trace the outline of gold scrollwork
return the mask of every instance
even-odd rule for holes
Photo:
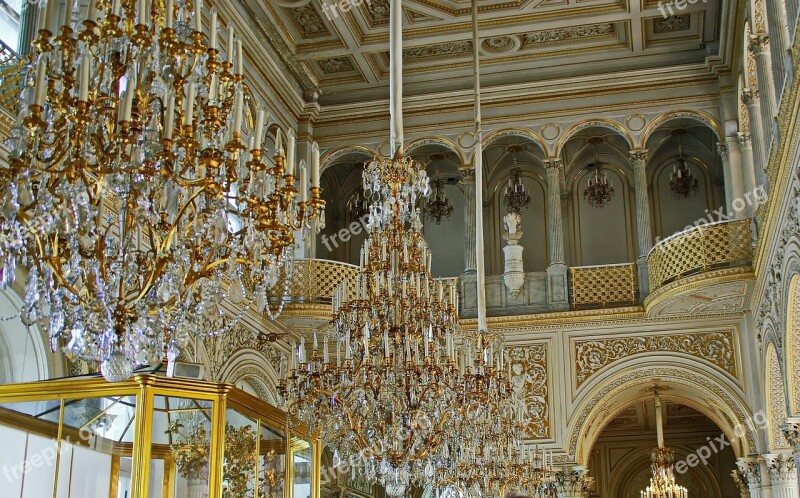
[[[707,361],[736,377],[735,344],[733,332],[729,330],[721,332],[707,332],[665,335],[656,335],[581,341],[575,342],[576,374],[577,386],[580,387],[601,369],[619,360],[636,354],[663,351],[681,352]]]

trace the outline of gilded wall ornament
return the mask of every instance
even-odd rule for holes
[[[732,330],[722,332],[708,332],[665,335],[642,336],[596,340],[576,341],[575,348],[577,387],[581,386],[597,372],[608,365],[636,354],[655,352],[681,352],[709,362],[736,377],[735,352],[735,343]]]

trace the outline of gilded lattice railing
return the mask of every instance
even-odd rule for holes
[[[572,296],[572,309],[595,307],[606,307],[632,305],[636,304],[636,264],[622,264],[618,265],[578,267],[570,268]]]
[[[751,231],[751,220],[747,219],[704,225],[682,232],[662,241],[653,248],[648,258],[650,288],[651,292],[681,277],[725,267],[752,265],[753,255],[753,241]]]
[[[19,57],[16,53],[6,45],[0,42],[0,108],[8,112],[13,116],[16,116],[21,88],[23,79],[25,75],[25,61]]]
[[[321,302],[330,301],[334,291],[341,281],[348,279],[349,288],[353,287],[358,270],[357,266],[346,263],[319,259],[300,259],[295,262],[292,280],[288,288],[288,294],[294,301],[301,300],[307,302]]]

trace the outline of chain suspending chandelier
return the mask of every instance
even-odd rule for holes
[[[680,199],[684,199],[696,194],[698,187],[698,180],[692,173],[688,165],[685,154],[682,138],[687,134],[687,130],[683,129],[677,129],[672,131],[672,135],[678,138],[679,144],[679,153],[676,159],[676,163],[671,174],[669,185],[674,197]]]
[[[651,465],[652,475],[649,486],[644,490],[640,492],[641,498],[688,498],[688,492],[686,488],[677,484],[673,470],[674,464],[674,453],[672,449],[665,446],[664,442],[662,406],[660,400],[659,392],[665,389],[656,383],[652,388],[654,396],[658,447],[653,449],[651,453]]]
[[[209,32],[203,32],[200,1],[91,0],[86,20],[67,9],[67,18],[57,27],[55,1],[40,9],[38,37],[34,43],[33,66],[21,96],[20,112],[9,140],[9,167],[0,170],[2,285],[8,287],[21,267],[29,270],[21,318],[28,325],[37,324],[49,333],[52,350],[64,346],[66,355],[100,363],[104,377],[113,381],[126,379],[137,365],[160,362],[166,350],[175,356],[191,336],[217,335],[231,328],[252,301],[259,312],[279,313],[283,293],[276,284],[291,271],[295,233],[304,231],[325,206],[320,198],[318,164],[313,170],[310,200],[303,169],[299,186],[295,180],[293,132],[289,132],[285,157],[280,130],[269,162],[263,141],[268,114],[258,109],[254,127],[243,120],[252,97],[244,83],[242,46],[230,28],[224,58],[217,44],[217,15],[212,11]],[[226,313],[222,304],[227,301],[242,310]]]
[[[612,181],[608,179],[599,159],[598,145],[603,143],[604,139],[600,137],[592,137],[588,141],[594,148],[594,162],[588,165],[589,170],[594,172],[587,181],[587,185],[583,192],[584,198],[592,207],[599,208],[605,207],[609,203],[615,192]]]
[[[503,202],[507,212],[512,213],[521,214],[522,210],[527,210],[531,201],[531,197],[521,179],[521,170],[518,166],[517,153],[524,149],[518,145],[513,145],[508,147],[509,152],[513,153],[511,174],[508,184],[505,189]]]
[[[424,210],[426,216],[429,220],[433,221],[439,226],[443,220],[449,220],[453,213],[454,209],[444,189],[445,182],[439,176],[438,167],[436,173],[436,178],[433,182],[433,196],[431,200],[426,203]],[[445,159],[444,155],[439,153],[431,154],[431,161],[441,161]]]

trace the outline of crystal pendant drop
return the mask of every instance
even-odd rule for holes
[[[110,357],[102,362],[100,368],[101,372],[105,379],[111,382],[122,382],[130,378],[133,372],[133,363],[127,358],[125,354],[119,351],[115,351],[111,353]]]

